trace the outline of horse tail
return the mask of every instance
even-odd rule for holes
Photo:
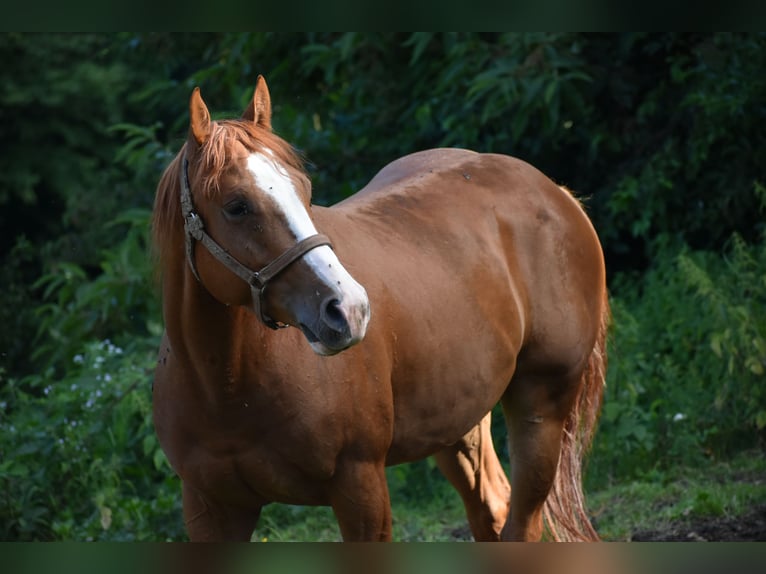
[[[605,290],[597,340],[587,362],[581,381],[575,403],[565,422],[562,438],[561,451],[554,483],[544,505],[543,514],[550,533],[556,541],[598,541],[599,537],[587,516],[582,488],[582,477],[583,459],[590,446],[596,429],[604,393],[607,362],[606,344],[608,327],[611,317],[608,296]]]

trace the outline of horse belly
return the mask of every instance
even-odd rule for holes
[[[512,377],[516,366],[516,356],[521,343],[521,330],[507,328],[513,321],[506,315],[507,322],[486,322],[464,338],[447,337],[433,341],[433,346],[422,348],[418,354],[409,353],[395,368],[393,376],[395,422],[393,440],[387,459],[388,465],[421,459],[457,441],[479,422],[498,402]]]
[[[394,437],[391,447],[387,456],[387,464],[395,464],[422,459],[457,441],[480,422],[499,400],[507,385],[508,379],[512,376],[513,368],[509,367],[504,374],[498,376],[495,382],[472,379],[468,385],[464,379],[456,380],[443,379],[437,383],[423,385],[424,391],[432,390],[429,396],[408,404],[397,410]]]
[[[458,440],[484,417],[499,400],[512,378],[524,335],[524,309],[504,245],[498,241],[492,204],[485,196],[477,196],[473,204],[460,206],[463,217],[442,215],[440,227],[425,224],[418,228],[417,239],[392,249],[398,256],[396,267],[397,288],[391,290],[384,306],[387,310],[386,323],[377,327],[393,333],[393,366],[391,378],[394,398],[394,435],[388,458],[390,464],[423,458]],[[463,223],[470,220],[474,228],[468,234]]]

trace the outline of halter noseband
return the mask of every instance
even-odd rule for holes
[[[272,329],[287,327],[288,325],[275,321],[264,314],[262,302],[265,288],[270,281],[294,262],[313,249],[323,245],[332,246],[329,238],[322,234],[315,234],[299,241],[257,272],[253,271],[235,259],[206,233],[202,219],[194,209],[188,176],[188,160],[185,152],[182,163],[181,184],[181,208],[184,221],[186,256],[192,272],[197,280],[202,283],[195,264],[194,251],[195,241],[199,241],[216,259],[250,286],[253,300],[254,312],[265,325]]]

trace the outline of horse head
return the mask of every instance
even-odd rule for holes
[[[265,80],[259,76],[253,98],[240,120],[213,121],[197,87],[190,98],[190,128],[179,169],[181,204],[184,219],[189,267],[196,279],[215,299],[227,305],[248,307],[269,327],[295,326],[300,328],[314,351],[322,356],[335,354],[361,341],[365,334],[370,314],[367,292],[346,270],[334,252],[328,237],[317,232],[312,215],[310,182],[303,169],[301,160],[287,143],[272,132],[270,96]]]

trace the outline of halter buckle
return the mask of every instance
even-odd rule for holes
[[[251,286],[256,288],[261,291],[266,287],[266,282],[262,281],[259,272],[255,270],[252,274],[248,282]]]
[[[204,228],[204,224],[201,218],[195,211],[190,211],[185,217],[185,224],[184,224],[186,233],[198,241],[202,240]]]

